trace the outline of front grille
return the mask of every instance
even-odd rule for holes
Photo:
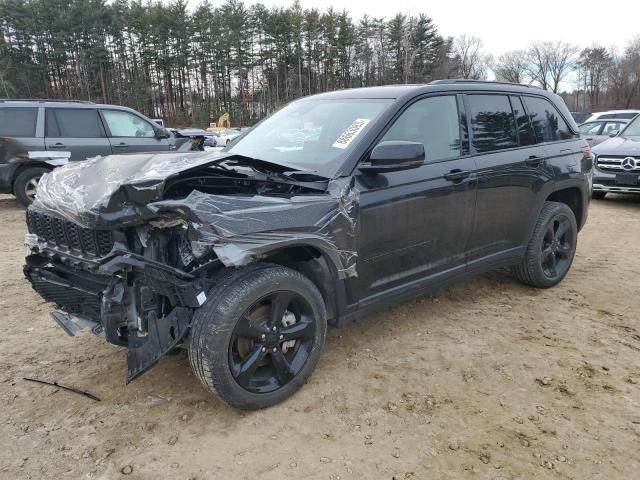
[[[113,236],[111,231],[90,229],[83,228],[76,224],[65,220],[40,213],[32,210],[28,210],[27,217],[27,221],[29,232],[35,234],[41,239],[54,244],[60,247],[77,251],[94,256],[103,256],[108,254],[111,250],[114,244]]]
[[[598,156],[597,161],[597,166],[600,170],[618,173],[632,172],[633,173],[640,173],[640,157],[620,156]]]

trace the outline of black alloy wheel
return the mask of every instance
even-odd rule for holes
[[[311,305],[302,296],[290,291],[277,291],[262,298],[253,304],[240,318],[234,330],[229,347],[229,364],[233,377],[242,388],[254,393],[268,393],[283,387],[287,384],[301,371],[308,359],[313,348],[316,326]]]
[[[548,223],[543,239],[541,250],[541,264],[544,274],[550,279],[555,279],[560,276],[564,276],[572,261],[573,257],[575,241],[571,221],[565,214],[558,214],[552,221]]]
[[[571,208],[563,203],[546,201],[541,211],[532,235],[527,246],[525,254],[521,261],[512,269],[517,279],[525,284],[540,288],[547,288],[557,285],[567,274],[572,264],[576,252],[578,230],[575,215]]]
[[[322,294],[310,279],[298,271],[277,264],[259,263],[239,268],[221,269],[211,280],[213,285],[203,306],[195,311],[191,325],[189,343],[189,357],[193,371],[204,386],[231,406],[242,409],[253,410],[275,405],[291,396],[304,384],[315,368],[323,349],[327,325],[326,308]]]

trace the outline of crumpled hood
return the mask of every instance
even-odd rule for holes
[[[196,153],[175,153],[116,155],[97,157],[81,162],[75,162],[54,170],[50,174],[44,175],[39,184],[33,207],[53,212],[83,226],[93,226],[117,220],[123,225],[140,219],[140,208],[161,198],[167,180],[178,174],[213,163],[232,155],[221,152],[198,152]]]
[[[618,136],[606,140],[592,149],[593,153],[600,155],[633,156],[640,156],[640,141],[628,137]]]
[[[212,249],[225,266],[244,265],[277,248],[300,245],[311,246],[325,253],[332,261],[340,277],[356,275],[356,236],[359,196],[350,177],[331,180],[326,191],[282,197],[263,195],[224,195],[204,193],[195,189],[186,197],[177,199],[162,199],[168,179],[191,170],[207,166],[234,155],[220,152],[197,153],[114,155],[70,164],[44,176],[40,182],[32,208],[54,214],[86,228],[140,225],[153,219],[182,219],[187,228],[187,234],[193,248],[203,250]]]

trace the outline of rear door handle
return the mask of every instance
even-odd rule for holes
[[[470,170],[466,170],[454,169],[449,172],[445,174],[444,173],[444,178],[449,181],[455,182],[460,181],[470,176],[471,172]]]
[[[532,155],[526,159],[525,162],[528,165],[537,166],[541,164],[542,164],[545,159],[544,157],[540,157],[535,155]]]
[[[114,147],[119,148],[127,148],[130,146],[127,144],[122,142],[122,143],[115,145],[114,146]]]
[[[48,148],[53,149],[61,149],[66,148],[66,145],[63,144],[59,142],[55,144],[53,144],[48,146]]]

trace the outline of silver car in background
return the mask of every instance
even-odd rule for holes
[[[613,136],[616,136],[629,122],[629,120],[623,119],[618,119],[614,120],[599,120],[586,122],[578,126],[581,135],[589,144],[592,147],[601,143]]]
[[[621,193],[635,193],[640,194],[640,116],[637,116],[617,135],[601,143],[592,149],[595,166],[593,176],[593,198],[602,199],[608,192]]]

